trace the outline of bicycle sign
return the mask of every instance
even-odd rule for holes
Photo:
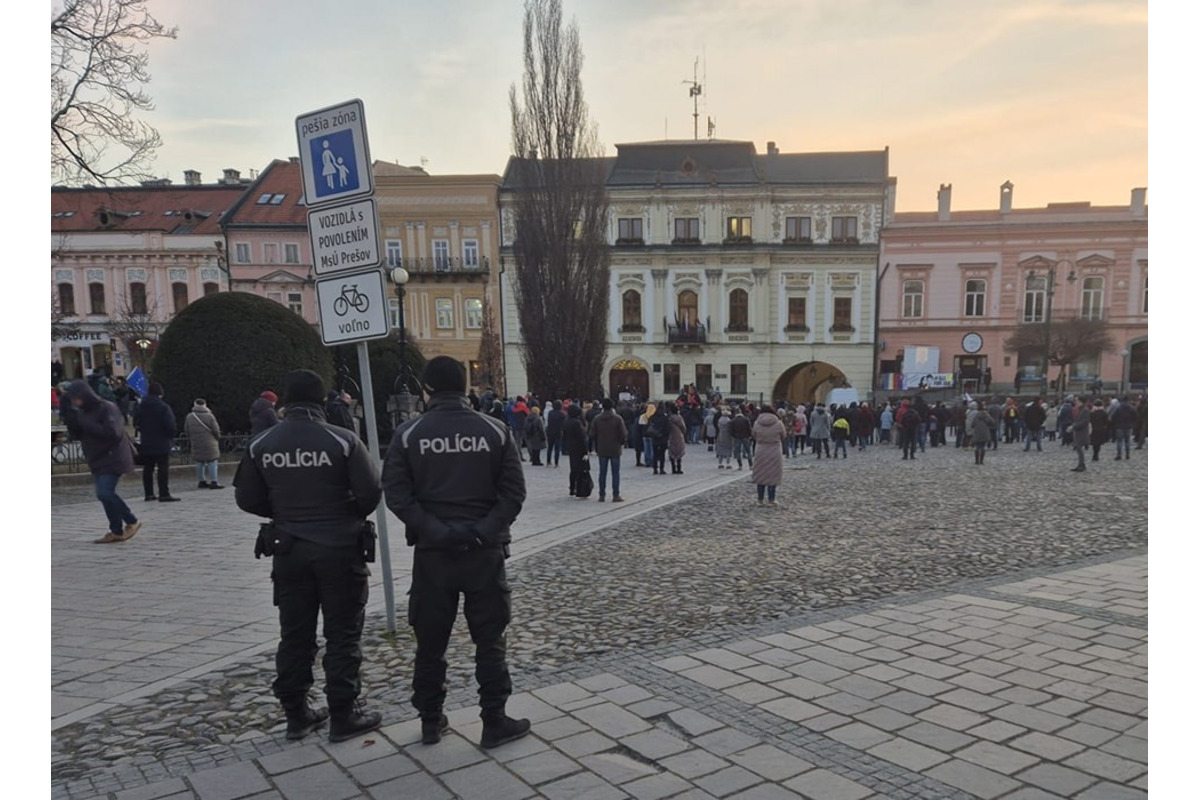
[[[316,284],[318,307],[322,340],[327,345],[337,345],[387,337],[390,331],[390,322],[388,318],[386,285],[383,272],[378,269],[351,275],[340,275],[318,280]]]
[[[357,290],[357,284],[342,286],[340,294],[334,301],[334,313],[340,317],[345,316],[352,307],[360,313],[366,313],[369,307],[369,298]]]

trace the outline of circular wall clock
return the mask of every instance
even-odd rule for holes
[[[962,340],[962,347],[965,352],[972,354],[979,352],[982,348],[983,342],[981,335],[976,332],[970,332],[965,335]]]

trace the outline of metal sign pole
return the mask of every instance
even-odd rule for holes
[[[387,526],[387,509],[386,502],[381,500],[380,504],[376,511],[376,521],[383,576],[383,584],[388,632],[394,634],[396,630],[396,622],[394,589]],[[370,369],[368,347],[366,341],[361,341],[356,345],[360,369],[368,442],[373,459],[380,463],[380,444],[376,418],[372,379]]]

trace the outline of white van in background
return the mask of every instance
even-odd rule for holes
[[[857,404],[861,402],[859,395],[858,390],[853,388],[837,388],[830,390],[825,399],[826,406],[835,404],[839,406],[845,406],[851,404]]]

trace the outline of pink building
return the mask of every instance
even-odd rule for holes
[[[275,160],[263,171],[222,221],[233,290],[255,293],[286,306],[315,326],[318,322],[311,250],[307,226],[307,208],[304,204],[299,159],[285,160]]]
[[[930,388],[951,383],[956,375],[966,391],[980,391],[1007,392],[1024,382],[1023,392],[1041,391],[1046,362],[1043,345],[1010,353],[1003,343],[1021,325],[1078,317],[1106,320],[1115,345],[1113,351],[1069,366],[1067,390],[1084,390],[1099,377],[1107,391],[1144,389],[1148,381],[1148,219],[1145,188],[1133,189],[1130,206],[1094,207],[1088,202],[1052,203],[1042,209],[1013,209],[1013,184],[1002,185],[998,209],[951,212],[951,185],[939,188],[937,212],[898,213],[883,230],[879,301],[879,387],[886,391],[914,390],[923,380]],[[1051,381],[1059,374],[1057,365],[1050,370]]]
[[[173,315],[201,296],[229,289],[220,224],[221,218],[247,188],[232,169],[218,185],[199,185],[199,174],[188,172],[188,186],[173,186],[162,180],[138,187],[86,188],[55,187],[51,192],[52,362],[55,373],[67,379],[85,376],[94,370],[122,376],[154,354],[159,335]]]

